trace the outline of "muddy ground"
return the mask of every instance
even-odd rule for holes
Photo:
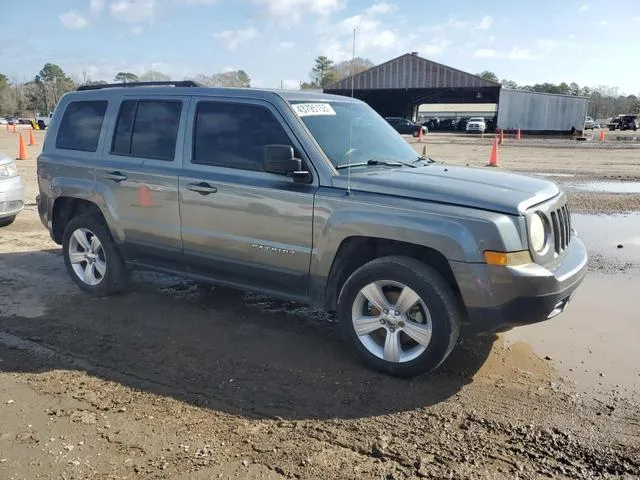
[[[240,478],[369,479],[444,478],[640,478],[640,353],[634,344],[640,333],[637,315],[640,258],[635,216],[609,217],[603,213],[636,210],[630,195],[612,194],[621,207],[611,209],[601,193],[581,192],[572,210],[601,215],[577,217],[592,255],[591,271],[568,310],[556,319],[496,336],[463,338],[439,373],[409,381],[390,378],[365,369],[351,354],[339,335],[334,319],[300,305],[225,289],[199,286],[183,280],[149,273],[134,275],[128,293],[98,300],[79,293],[65,272],[59,247],[51,242],[35,213],[35,156],[38,147],[29,147],[31,159],[18,164],[27,185],[27,207],[11,227],[0,230],[0,479]],[[551,172],[585,176],[590,181],[613,175],[639,179],[638,151],[628,148],[602,150],[601,157],[586,159],[582,147],[504,146],[501,150],[501,168],[544,174]],[[489,154],[486,139],[452,139],[438,143],[432,137],[428,154],[481,167]],[[14,156],[16,137],[0,131],[0,151]]]

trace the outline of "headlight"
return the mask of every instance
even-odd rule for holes
[[[545,221],[538,212],[530,217],[529,224],[529,240],[532,247],[537,253],[542,253],[547,245],[547,231]]]
[[[18,174],[17,169],[14,162],[9,162],[9,163],[2,165],[0,165],[0,178],[9,178],[16,177]]]

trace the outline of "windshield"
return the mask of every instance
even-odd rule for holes
[[[387,121],[366,104],[335,101],[317,102],[291,101],[293,108],[310,131],[324,152],[335,166],[340,166],[348,164],[363,163],[373,160],[389,162],[396,161],[411,161],[416,159],[418,155]],[[349,154],[351,150],[351,159]]]
[[[483,122],[484,120],[484,118],[478,117],[473,117],[469,119],[469,122]]]

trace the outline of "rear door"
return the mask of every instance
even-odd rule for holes
[[[293,146],[299,157],[304,161],[300,146],[278,112],[270,103],[256,100],[193,98],[188,125],[193,134],[187,136],[185,160],[179,183],[181,204],[182,234],[185,258],[190,267],[229,283],[285,293],[303,298],[307,295],[308,277],[312,245],[313,204],[318,179],[309,184],[298,184],[288,177],[265,172],[263,168],[263,146],[270,144],[284,144]]]
[[[175,96],[125,96],[115,108],[110,131],[112,133],[105,143],[102,159],[96,170],[97,187],[110,196],[110,202],[114,205],[117,225],[124,240],[122,247],[126,256],[131,260],[142,260],[146,257],[180,258],[182,246],[180,231],[180,217],[178,197],[178,176],[183,148],[183,133],[187,107],[182,98]]]

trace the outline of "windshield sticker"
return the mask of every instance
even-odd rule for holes
[[[300,117],[308,116],[329,115],[336,115],[335,111],[330,104],[326,103],[298,103],[292,105],[293,108]]]

